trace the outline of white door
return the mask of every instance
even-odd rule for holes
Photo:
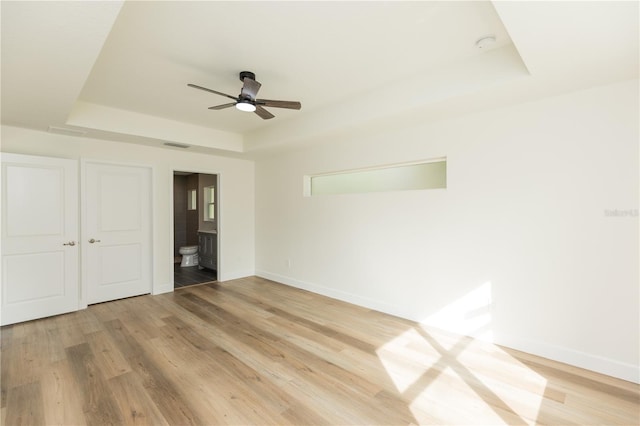
[[[151,170],[146,167],[119,165],[88,161],[83,163],[82,202],[82,244],[84,288],[87,292],[86,302],[90,304],[143,294],[150,293],[151,289],[152,250],[151,243]]]
[[[0,323],[5,325],[77,310],[79,305],[78,261],[79,257],[78,234],[78,174],[77,161],[71,160],[2,153],[2,282]]]

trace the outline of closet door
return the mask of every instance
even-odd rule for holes
[[[2,153],[2,261],[1,324],[5,325],[77,310],[79,306],[78,260],[79,256],[78,233],[78,174],[77,161],[71,160]]]
[[[151,232],[152,217],[151,208],[151,168],[86,161],[83,164],[82,201],[82,230],[83,280],[87,295],[86,303],[91,304],[143,294],[151,293],[152,261]]]

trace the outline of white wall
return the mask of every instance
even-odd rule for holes
[[[173,170],[194,171],[219,175],[219,231],[220,257],[219,280],[223,281],[254,274],[254,162],[175,150],[155,148],[138,145],[59,135],[2,125],[1,132],[2,142],[1,151],[6,152],[76,159],[82,158],[148,165],[153,166],[153,194],[154,294],[173,290],[173,265],[172,222],[170,217],[173,207],[171,192],[173,185]]]
[[[634,80],[444,121],[383,128],[334,138],[314,147],[262,158],[256,162],[256,273],[261,276],[429,324],[490,339],[501,344],[638,382],[639,337],[638,238],[638,80]],[[303,175],[444,156],[448,157],[448,189],[333,196],[303,197]],[[608,217],[607,210],[635,210],[635,216]]]

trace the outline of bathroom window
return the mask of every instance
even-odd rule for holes
[[[309,176],[305,176],[304,189],[304,196],[363,193],[389,191],[416,190],[446,188],[446,158],[439,158],[420,162],[390,165],[371,168],[336,172]]]
[[[215,187],[210,186],[204,188],[204,221],[215,221]]]
[[[187,199],[187,209],[190,210],[196,210],[197,208],[197,189],[187,190],[188,201]]]

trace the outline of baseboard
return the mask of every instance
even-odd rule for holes
[[[393,305],[360,296],[307,282],[301,281],[290,277],[272,273],[263,270],[259,270],[254,274],[257,276],[301,289],[332,298],[392,315],[404,318],[411,319],[406,317],[403,313],[401,309]]]
[[[494,336],[493,343],[503,346],[532,354],[600,373],[635,383],[640,383],[640,366],[626,363],[592,354],[542,342],[515,336],[510,336],[498,334]]]
[[[635,383],[640,383],[640,369],[638,365],[630,364],[607,358],[583,352],[538,341],[515,336],[509,336],[494,332],[492,342],[499,345],[589,370]],[[417,322],[419,318],[413,318],[400,307],[346,292],[341,291],[262,270],[257,270],[254,275],[270,280],[332,298]]]
[[[230,273],[223,273],[221,274],[219,270],[218,272],[218,281],[222,282],[249,277],[256,275],[255,271],[251,270],[249,271],[233,271]]]
[[[157,295],[174,291],[174,287],[172,283],[167,283],[163,285],[153,285],[151,294],[156,295]]]

